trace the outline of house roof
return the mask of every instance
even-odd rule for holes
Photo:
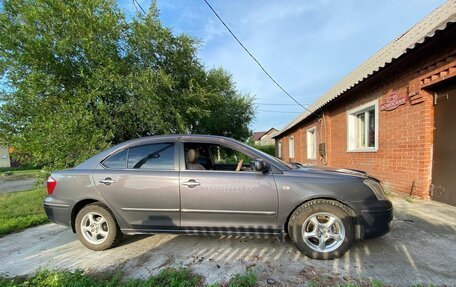
[[[252,136],[252,140],[255,141],[259,141],[261,137],[267,133],[267,131],[261,131],[259,132],[254,132]]]
[[[415,48],[417,44],[423,43],[426,39],[434,36],[436,31],[444,30],[449,23],[456,22],[456,0],[449,0],[436,9],[415,25],[403,34],[385,46],[351,72],[308,107],[309,111],[306,110],[285,126],[275,137],[289,130],[315,112],[350,89],[359,84],[369,77],[397,59],[404,54]]]
[[[273,127],[272,126],[269,130],[265,131],[254,132],[251,138],[252,138],[253,141],[257,141],[261,140],[261,138],[265,135],[270,133],[271,131],[273,134],[273,136],[275,136],[274,132],[275,133],[279,131]]]

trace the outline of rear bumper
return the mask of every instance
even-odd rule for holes
[[[388,200],[382,202],[385,208],[377,209],[366,209],[362,210],[358,217],[358,222],[361,228],[361,239],[368,239],[372,238],[379,237],[387,233],[391,230],[391,222],[393,218],[393,207],[392,203]]]
[[[54,202],[51,198],[49,198],[49,197],[45,199],[44,204],[44,208],[48,218],[50,221],[59,224],[69,226],[71,226],[71,222],[70,205],[67,204]]]

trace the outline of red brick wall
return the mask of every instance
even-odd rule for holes
[[[319,164],[318,145],[320,142],[324,142],[324,138],[320,140],[320,136],[323,136],[321,132],[322,126],[321,120],[315,120],[309,122],[304,125],[300,125],[299,128],[295,129],[288,133],[286,137],[282,138],[282,159],[288,162],[297,162],[313,164]],[[317,146],[317,160],[307,159],[307,130],[314,127],[316,128]],[[295,157],[290,159],[289,154],[289,145],[288,140],[292,135],[294,138],[295,151],[294,152]]]
[[[432,136],[433,115],[432,96],[426,96],[424,102],[416,105],[405,104],[392,111],[379,111],[378,151],[374,152],[347,152],[347,110],[351,109],[376,99],[380,102],[391,92],[391,88],[400,93],[406,89],[404,82],[400,80],[386,87],[358,97],[345,105],[341,105],[329,111],[329,116],[331,120],[331,142],[329,146],[329,152],[328,165],[332,166],[358,169],[366,171],[370,174],[381,179],[386,190],[410,193],[414,184],[413,194],[422,197],[427,197],[429,188],[431,172]]]
[[[433,97],[423,84],[424,73],[429,75],[445,66],[456,64],[454,49],[448,49],[413,62],[396,69],[394,75],[376,79],[376,81],[348,92],[337,102],[324,109],[325,119],[327,131],[325,136],[323,121],[320,114],[317,119],[310,119],[298,125],[294,129],[283,135],[282,144],[282,156],[285,161],[295,161],[304,163],[321,164],[320,160],[310,161],[306,159],[306,130],[313,126],[317,126],[317,142],[326,142],[328,166],[358,169],[366,171],[371,175],[382,180],[384,187],[387,191],[395,191],[412,194],[419,197],[428,198],[432,172],[432,151],[434,118]],[[410,101],[392,111],[379,111],[378,151],[374,152],[347,152],[347,111],[377,99],[379,103],[393,92],[403,95],[418,95],[419,101]],[[295,139],[295,159],[288,158],[288,144],[287,139],[292,134]]]

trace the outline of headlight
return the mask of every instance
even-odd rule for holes
[[[378,200],[386,200],[386,198],[382,187],[378,181],[371,179],[366,179],[362,182],[368,186],[369,186],[374,193]]]

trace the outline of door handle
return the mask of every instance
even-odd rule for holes
[[[100,180],[99,179],[99,183],[101,183],[106,185],[110,185],[116,182],[114,181],[116,180],[111,179],[113,178],[108,177],[107,178]]]
[[[194,187],[202,185],[200,184],[202,183],[195,181],[197,180],[191,179],[185,182],[182,182],[182,185],[186,186],[190,188],[194,188]]]

